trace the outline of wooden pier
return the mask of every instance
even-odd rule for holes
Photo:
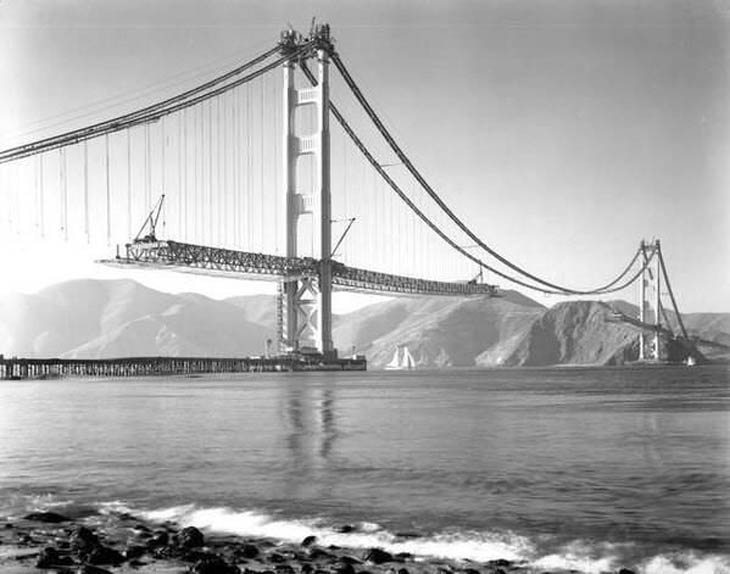
[[[216,358],[182,357],[138,357],[107,359],[20,358],[6,358],[0,355],[0,380],[47,379],[66,377],[132,377],[257,372],[322,371],[366,371],[366,359],[361,356],[353,358],[337,358],[324,360],[321,356],[299,355],[292,354],[272,357]]]

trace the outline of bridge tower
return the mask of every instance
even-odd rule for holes
[[[317,59],[318,74],[316,87],[297,88],[294,79],[295,61],[289,60],[283,64],[283,168],[286,257],[310,257],[318,261],[319,271],[317,276],[289,276],[282,281],[279,298],[279,322],[280,352],[297,351],[301,352],[316,351],[332,358],[335,354],[332,338],[332,312],[331,308],[332,288],[329,105],[329,54],[332,47],[328,24],[313,27],[311,38]],[[306,134],[297,134],[297,115],[307,105],[314,109],[315,132]],[[292,29],[282,32],[280,46],[283,54],[292,53],[302,46],[302,37]],[[309,165],[314,175],[314,189],[304,189],[305,178],[297,178],[301,160],[309,155],[313,160]],[[308,253],[302,248],[311,244],[313,252]],[[300,225],[304,218],[310,218],[307,225]]]
[[[641,330],[639,342],[639,360],[660,360],[662,354],[660,333],[661,329],[661,301],[660,297],[661,283],[661,268],[660,243],[658,239],[651,243],[642,240],[641,245],[642,258],[645,265],[642,272],[640,282],[640,289],[639,320],[643,323],[653,323],[655,333],[651,334]],[[654,256],[654,269],[645,264]]]

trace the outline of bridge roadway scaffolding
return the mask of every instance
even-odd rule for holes
[[[166,240],[140,240],[126,245],[124,255],[118,254],[116,259],[102,262],[113,265],[136,265],[140,266],[226,274],[231,273],[261,278],[265,276],[285,282],[319,277],[321,261],[307,257],[288,257],[205,246]],[[484,295],[492,297],[497,296],[497,286],[474,282],[450,282],[429,280],[350,267],[332,260],[332,284],[340,290],[410,295],[431,295],[454,296]]]

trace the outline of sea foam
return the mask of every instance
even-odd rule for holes
[[[380,547],[392,553],[411,553],[416,559],[437,558],[483,562],[500,558],[522,563],[525,567],[536,572],[548,570],[576,570],[590,574],[617,571],[622,565],[620,557],[632,544],[599,543],[579,540],[545,551],[544,545],[511,532],[482,532],[476,531],[448,532],[422,537],[401,537],[372,522],[357,524],[351,532],[340,532],[337,527],[320,518],[289,519],[254,510],[240,510],[224,507],[202,508],[192,504],[149,510],[131,509],[119,501],[102,505],[102,512],[128,512],[153,522],[173,522],[181,526],[194,526],[210,532],[248,537],[270,538],[286,542],[297,543],[311,535],[316,536],[320,544],[354,548]],[[634,568],[641,574],[730,574],[730,556],[685,554],[651,556]]]

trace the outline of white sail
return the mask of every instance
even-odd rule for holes
[[[415,361],[408,348],[409,347],[404,347],[403,358],[402,362],[403,366],[402,368],[407,369],[411,369],[415,368]]]
[[[400,347],[397,346],[394,353],[393,357],[389,363],[384,367],[387,369],[398,369],[402,368],[400,365]]]
[[[388,370],[396,370],[415,369],[415,360],[406,346],[398,345],[391,361],[384,368]]]

